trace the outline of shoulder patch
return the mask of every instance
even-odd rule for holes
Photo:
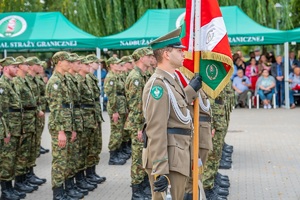
[[[138,86],[139,85],[139,81],[137,80],[135,80],[134,83],[134,85]]]
[[[159,100],[162,96],[164,91],[162,87],[158,85],[152,87],[150,92],[152,97],[157,100]]]
[[[112,81],[110,81],[109,84],[112,85],[115,83]]]
[[[58,88],[58,84],[55,83],[53,86],[53,87],[56,91]]]
[[[0,96],[4,91],[4,89],[2,88],[0,88]]]

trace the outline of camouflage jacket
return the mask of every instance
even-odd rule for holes
[[[75,131],[83,131],[83,123],[81,110],[80,106],[81,102],[81,95],[79,91],[77,78],[69,73],[67,73],[65,74],[66,84],[67,85],[69,92],[70,90],[70,96],[72,100],[73,108],[73,122],[75,129]]]
[[[28,83],[24,78],[19,77],[15,77],[13,80],[14,85],[16,89],[20,95],[20,98],[23,109],[25,107],[37,107],[37,104],[36,99]]]
[[[124,83],[120,77],[116,74],[111,71],[109,71],[105,79],[104,85],[104,89],[106,96],[107,94],[108,100],[107,109],[109,114],[112,115],[113,113],[126,114],[126,103],[125,92]]]
[[[73,124],[72,115],[72,106],[71,108],[72,100],[71,95],[66,83],[65,79],[63,75],[55,71],[49,80],[46,86],[46,96],[48,103],[50,111],[49,121],[49,125],[48,125],[50,130],[61,131],[72,131],[75,129]]]
[[[37,103],[41,106],[42,111],[45,111],[47,106],[47,103],[45,95],[46,83],[44,81],[42,76],[38,75],[34,77],[34,79],[38,86],[39,92],[39,98]]]
[[[226,123],[226,119],[225,104],[226,104],[225,91],[223,90],[215,100],[211,98],[210,97],[210,101],[212,113],[213,118],[212,123],[212,129],[221,130],[223,130],[224,129],[227,122]]]
[[[32,76],[28,74],[27,74],[25,78],[26,81],[31,89],[31,90],[33,93],[37,103],[37,110],[39,111],[43,110],[42,109],[40,102],[40,93],[39,86],[36,82],[35,78]]]
[[[21,129],[22,113],[21,111],[22,107],[20,98],[13,84],[12,80],[11,80],[5,76],[2,76],[0,80],[2,86],[1,90],[0,101],[2,109],[3,115],[3,117],[7,126],[7,132],[12,134],[10,135],[16,136],[20,136],[21,134]],[[13,112],[9,110],[17,110]]]
[[[95,102],[96,110],[95,108],[96,115],[96,119],[98,122],[102,122],[103,121],[102,112],[100,101],[100,94],[101,92],[99,86],[99,81],[97,77],[94,74],[90,73],[86,75],[86,80],[88,87],[92,89],[93,91],[94,98]]]
[[[143,90],[146,83],[146,79],[147,79],[146,75],[142,73],[141,69],[137,67],[134,67],[134,68],[130,73],[126,80],[125,87],[126,99],[128,106],[129,111],[124,128],[128,130],[142,130],[142,129],[144,122],[143,112],[142,101]]]
[[[87,84],[87,82],[85,78],[78,74],[76,74],[76,78],[78,82],[78,89],[81,96],[81,104],[84,105],[95,105],[95,101],[93,91]],[[93,129],[97,127],[96,118],[95,108],[93,107],[86,107],[82,106],[82,108],[83,126],[85,128],[93,128]]]
[[[8,131],[7,128],[6,123],[3,117],[3,107],[2,109],[3,105],[1,101],[0,102],[0,138],[1,140],[8,135]],[[2,100],[1,94],[2,96],[3,92],[4,94],[5,84],[3,84],[0,80],[0,100]]]

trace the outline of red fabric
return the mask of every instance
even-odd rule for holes
[[[179,78],[181,83],[182,83],[183,87],[185,88],[188,84],[185,79],[183,75],[180,71],[176,70],[175,71]]]
[[[300,84],[298,84],[293,88],[291,89],[293,90],[300,90]]]

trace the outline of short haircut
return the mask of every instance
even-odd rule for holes
[[[163,53],[166,51],[171,52],[173,48],[171,47],[165,47],[163,48],[154,50],[153,52],[156,59],[158,63],[161,63],[163,59]]]

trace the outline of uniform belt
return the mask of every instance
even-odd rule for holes
[[[81,108],[94,108],[96,106],[93,104],[81,104]]]
[[[9,112],[22,112],[22,109],[19,109],[9,108]]]
[[[75,104],[74,103],[73,108],[81,108],[81,105],[79,104]]]
[[[62,104],[62,108],[70,108],[71,109],[72,108],[72,104]]]
[[[26,111],[32,111],[37,109],[37,107],[23,107],[23,110]]]
[[[224,103],[222,99],[215,99],[215,103],[218,104],[223,105]]]
[[[199,120],[201,122],[211,122],[211,117],[207,116],[200,115]]]
[[[98,98],[95,98],[95,101],[100,101],[100,100],[99,96]]]
[[[167,132],[168,134],[172,134],[187,135],[191,135],[191,131],[190,129],[176,128],[167,128]]]
[[[118,93],[117,91],[117,95],[120,96],[125,96],[125,94],[123,93]]]

